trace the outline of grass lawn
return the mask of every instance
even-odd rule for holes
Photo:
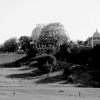
[[[9,63],[19,59],[20,58],[25,56],[25,54],[0,54],[0,64]]]
[[[100,88],[94,88],[88,87],[82,86],[84,87],[79,87],[75,84],[68,84],[70,83],[63,84],[65,83],[60,80],[60,74],[62,73],[58,72],[54,72],[49,75],[51,76],[41,75],[41,74],[37,68],[33,66],[32,66],[31,70],[28,66],[23,66],[19,67],[9,67],[5,68],[1,67],[0,70],[0,100],[100,100]],[[23,54],[0,54],[0,64],[2,64],[12,62],[19,59],[20,58],[26,56]],[[81,94],[81,96],[79,96],[79,91]],[[71,97],[70,95],[71,92]]]

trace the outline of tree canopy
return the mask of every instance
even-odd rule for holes
[[[69,38],[66,34],[66,32],[63,25],[59,23],[52,23],[48,24],[41,29],[41,33],[39,37],[39,41],[41,42],[54,44],[55,45],[59,45],[63,43],[64,41],[68,41]]]
[[[18,49],[17,39],[15,38],[11,38],[7,40],[6,40],[2,46],[1,45],[0,51],[3,52],[16,52]]]
[[[30,47],[30,42],[33,40],[28,36],[21,36],[19,39],[19,45],[24,52],[28,52],[27,51]]]

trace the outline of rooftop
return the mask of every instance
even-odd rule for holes
[[[96,31],[93,35],[93,37],[100,37],[100,34],[97,30],[96,28]]]

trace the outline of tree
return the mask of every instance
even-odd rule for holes
[[[65,43],[61,45],[58,49],[58,50],[55,55],[57,59],[65,61],[67,60],[68,57],[69,59],[70,49],[70,45],[67,43]]]
[[[33,40],[28,36],[21,36],[19,39],[19,43],[20,49],[21,49],[25,52],[27,52],[30,47],[30,42]]]
[[[45,25],[47,26],[43,26],[45,27],[41,29],[41,33],[39,37],[39,42],[46,43],[51,43],[53,45],[59,45],[66,41],[68,41],[68,35],[67,37],[66,32],[63,25],[59,23],[51,23],[49,24]]]
[[[37,63],[38,68],[44,72],[45,73],[47,73],[47,75],[53,71],[57,65],[57,62],[55,56],[54,56],[51,54],[44,54],[40,55],[36,57],[38,64]]]
[[[2,53],[4,51],[3,44],[0,46],[0,53]]]
[[[38,51],[35,47],[34,49],[33,46],[30,46],[29,50],[27,52],[27,56],[31,58],[31,57],[35,57],[38,53]]]
[[[13,38],[6,40],[2,46],[3,47],[1,47],[3,52],[16,52],[18,49],[17,39],[16,38]]]

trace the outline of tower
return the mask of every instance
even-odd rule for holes
[[[92,47],[93,47],[98,44],[100,44],[100,34],[97,30],[96,28],[96,32],[93,34],[92,41]]]

